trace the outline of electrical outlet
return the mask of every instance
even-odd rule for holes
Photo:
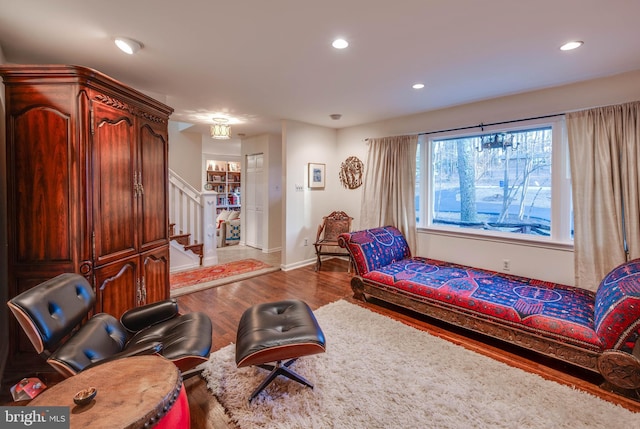
[[[308,238],[304,238],[304,246],[308,246]]]
[[[503,259],[502,264],[503,271],[510,271],[510,260],[508,259]]]

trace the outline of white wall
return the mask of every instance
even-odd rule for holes
[[[316,238],[318,226],[323,217],[335,210],[345,210],[347,197],[338,180],[340,162],[338,158],[337,130],[293,121],[283,121],[283,186],[285,198],[285,214],[283,218],[283,269],[290,269],[315,262],[315,252],[313,244]],[[308,189],[308,163],[325,163],[325,189]]]
[[[212,154],[220,156],[235,157],[239,157],[241,153],[241,139],[233,139],[225,140],[213,139],[208,135],[200,135],[201,139],[202,153]]]
[[[173,121],[169,121],[168,127],[169,139],[169,168],[197,190],[202,191],[202,135],[198,133],[186,131],[181,131],[181,123]]]
[[[337,158],[341,158],[350,153],[357,155],[366,153],[365,138],[419,133],[489,123],[521,119],[579,110],[600,106],[640,100],[640,70],[605,78],[448,108],[339,130],[337,134],[338,147]],[[574,265],[572,249],[560,248],[544,248],[522,244],[509,244],[486,240],[450,236],[422,231],[418,233],[418,244],[413,254],[467,264],[498,271],[502,270],[502,259],[511,260],[511,273],[565,284],[574,285]],[[345,203],[348,212],[358,213],[362,193],[360,188],[353,192]],[[598,285],[577,285],[592,290]],[[363,161],[368,169],[365,157]],[[355,226],[358,219],[356,214]]]
[[[282,136],[268,135],[268,170],[267,174],[268,184],[268,208],[265,223],[266,229],[265,246],[264,251],[269,252],[278,251],[282,250],[283,189],[282,176]]]

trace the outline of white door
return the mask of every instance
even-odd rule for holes
[[[245,241],[246,245],[260,249],[263,247],[263,221],[264,199],[264,192],[265,186],[264,181],[263,158],[263,153],[246,155],[246,187],[245,198],[243,204],[243,208],[245,212]]]

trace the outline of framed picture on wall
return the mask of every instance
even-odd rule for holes
[[[308,163],[308,184],[309,188],[325,188],[325,164],[315,163]]]

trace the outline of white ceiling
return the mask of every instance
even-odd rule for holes
[[[340,128],[454,105],[640,69],[640,0],[326,0],[313,2],[302,0],[0,0],[0,43],[7,62],[75,64],[94,68],[139,90],[155,96],[175,109],[172,119],[198,125],[193,129],[205,132],[213,117],[222,113],[238,120],[231,132],[249,135],[279,131],[282,118],[330,127]],[[117,34],[141,41],[144,47],[136,56],[121,53],[112,42]],[[560,52],[559,45],[576,38],[586,43],[576,51]],[[341,52],[330,47],[333,38],[346,37],[351,46]],[[410,87],[417,81],[427,86],[418,92]],[[339,122],[328,118],[333,113],[343,114]]]

